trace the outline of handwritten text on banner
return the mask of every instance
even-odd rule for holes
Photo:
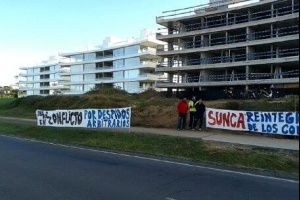
[[[231,130],[246,131],[264,133],[270,134],[291,135],[295,135],[299,136],[299,112],[270,112],[248,111],[238,111],[228,110],[216,109],[206,108],[206,126],[211,128],[215,128]]]
[[[66,127],[75,127],[98,128],[130,128],[131,120],[131,108],[115,108],[111,109],[92,109],[70,110],[54,110],[50,111],[38,110],[36,111],[37,123],[38,126],[43,126]]]

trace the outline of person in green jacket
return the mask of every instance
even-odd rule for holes
[[[195,117],[196,110],[195,106],[196,102],[196,98],[194,95],[191,100],[189,102],[189,129],[193,129],[194,128],[193,125],[196,118]]]

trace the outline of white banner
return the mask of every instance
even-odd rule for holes
[[[126,108],[122,108],[102,109],[91,109],[69,110],[53,110],[49,111],[39,110],[36,111],[37,123],[38,126],[42,126],[65,127],[74,127],[97,128],[130,128],[131,124],[131,108],[130,107]]]
[[[299,136],[299,112],[270,112],[248,111],[238,111],[206,108],[206,126],[212,128],[217,128],[222,129],[244,131],[255,132],[271,134],[290,135]]]

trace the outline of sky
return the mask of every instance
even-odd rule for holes
[[[10,86],[15,84],[16,80],[14,77],[20,73],[19,67],[26,66],[31,66],[39,63],[58,53],[71,52],[78,50],[86,49],[88,45],[101,45],[104,39],[109,36],[114,36],[125,39],[133,37],[139,37],[140,31],[146,28],[155,31],[161,26],[156,24],[156,17],[163,15],[164,11],[184,8],[208,3],[208,0],[0,0],[0,86]]]

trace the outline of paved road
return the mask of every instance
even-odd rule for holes
[[[115,131],[124,131],[140,133],[158,134],[165,135],[180,137],[196,138],[200,138],[203,140],[208,141],[223,142],[227,143],[247,145],[259,147],[263,147],[280,149],[293,150],[299,151],[299,138],[295,139],[279,139],[271,137],[266,137],[256,134],[251,135],[247,134],[239,134],[226,132],[226,133],[218,130],[214,131],[213,130],[207,131],[179,131],[171,129],[146,128],[141,127],[132,127],[131,129],[125,130],[123,129]],[[29,124],[36,124],[36,120],[30,119],[25,119],[5,117],[0,117],[0,121],[7,122],[11,122]]]
[[[7,137],[0,136],[0,200],[7,200],[70,200],[133,200],[137,199],[148,200],[236,200],[246,199],[251,200],[266,200],[299,199],[299,182],[290,180],[254,175],[186,164],[114,153],[70,147]]]

